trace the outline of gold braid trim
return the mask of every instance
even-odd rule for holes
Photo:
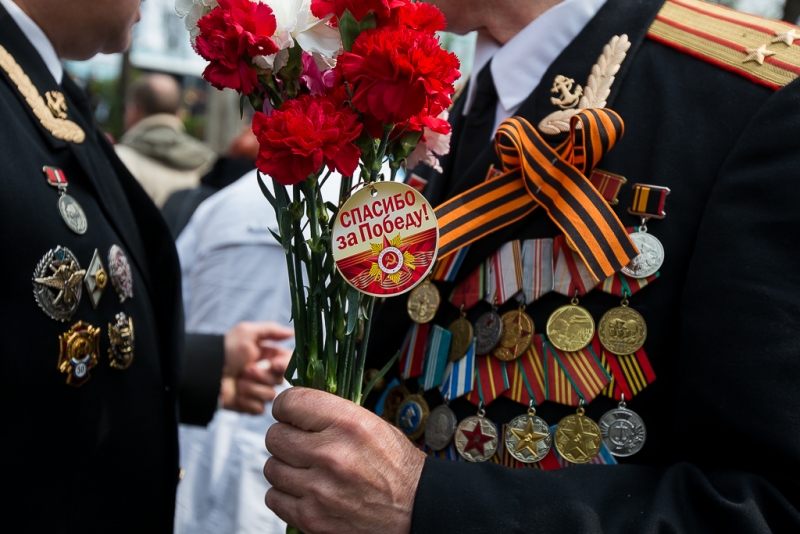
[[[56,138],[68,142],[79,144],[85,140],[85,134],[81,127],[69,120],[54,117],[52,112],[28,76],[7,50],[0,44],[0,66],[8,75],[28,104],[42,125],[46,129]]]

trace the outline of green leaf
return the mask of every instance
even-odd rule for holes
[[[367,385],[365,389],[362,394],[362,406],[364,401],[365,401],[377,382],[387,374],[399,357],[401,351],[397,351],[396,353],[378,373]]]
[[[276,240],[279,243],[283,242],[281,236],[270,228],[271,229],[268,229],[271,234]]]
[[[291,382],[297,369],[297,352],[296,349],[293,353],[288,366],[284,375],[284,377],[287,381]]]
[[[346,336],[352,334],[358,321],[359,313],[359,304],[360,292],[349,286],[347,300],[348,307]]]
[[[359,28],[361,32],[377,28],[377,21],[375,13],[368,13],[362,20],[359,25]]]
[[[257,177],[258,183],[263,195],[265,196],[272,206],[275,211],[278,211],[277,201],[275,197],[269,190],[267,186],[264,182],[261,175],[260,171],[257,170]]]
[[[342,41],[344,51],[351,52],[353,45],[361,30],[359,24],[349,10],[345,10],[342,16],[339,18],[338,25]]]
[[[239,102],[240,120],[244,119],[243,118],[244,110],[244,104],[246,98],[248,98],[244,95],[241,95],[240,98]]]

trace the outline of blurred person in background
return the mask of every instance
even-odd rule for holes
[[[117,154],[160,209],[174,191],[196,187],[205,173],[209,171],[216,158],[213,150],[188,134],[178,114],[181,107],[181,89],[174,77],[166,74],[147,74],[135,83],[130,90],[125,111],[125,133],[116,147]]]
[[[211,170],[202,177],[198,186],[190,189],[185,189],[174,192],[165,203],[162,209],[162,213],[175,239],[179,236],[200,204],[215,193],[235,182],[250,171],[254,170],[258,149],[258,142],[252,131],[252,126],[248,123],[231,143],[224,156],[218,157]]]
[[[208,199],[199,206],[177,241],[183,277],[183,290],[187,331],[208,334],[224,332],[240,321],[269,321],[288,325],[291,318],[291,299],[283,249],[269,231],[278,231],[276,216],[261,192],[254,170]],[[263,495],[270,487],[264,478],[262,468],[269,456],[264,446],[264,435],[274,422],[270,402],[262,415],[253,416],[220,410],[207,428],[180,425],[181,464],[186,474],[178,490],[175,529],[178,534],[276,534],[285,532],[286,525],[270,510],[263,506]],[[336,175],[329,178],[323,187],[323,197],[334,201],[338,198],[340,177]],[[288,358],[273,373],[276,379],[282,376]],[[265,177],[265,182],[271,190],[271,181]]]
[[[207,424],[219,404],[232,409],[261,413],[265,401],[273,396],[274,375],[288,354],[266,342],[286,338],[292,331],[273,323],[241,323],[221,334],[184,336],[178,258],[169,232],[151,200],[115,154],[104,133],[97,129],[88,97],[64,72],[61,59],[86,60],[99,53],[117,53],[129,47],[132,27],[139,19],[139,0],[0,0],[0,147],[4,155],[0,162],[0,220],[4,229],[0,242],[9,253],[2,267],[3,279],[9,282],[3,295],[0,334],[3,338],[0,426],[4,433],[0,476],[2,532],[171,532],[174,522],[175,491],[179,480],[177,421]],[[266,358],[275,359],[269,370],[257,362]]]

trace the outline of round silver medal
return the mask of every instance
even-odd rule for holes
[[[81,269],[77,259],[70,250],[59,246],[55,249],[47,252],[37,265],[33,277],[34,296],[38,304],[46,314],[54,320],[64,322],[72,318],[78,307],[82,294],[82,282],[86,271]]]
[[[454,439],[456,447],[460,455],[466,460],[472,462],[484,462],[490,460],[494,455],[498,447],[498,434],[495,425],[488,419],[481,415],[468,417],[459,424],[456,430]]]
[[[522,463],[535,463],[540,461],[547,455],[551,448],[552,440],[550,429],[546,422],[539,417],[529,413],[515,418],[508,424],[505,436],[505,445],[511,455]]]
[[[457,424],[457,418],[453,411],[446,405],[440,405],[431,412],[428,419],[425,430],[425,443],[431,450],[438,451],[444,449],[453,437]]]
[[[85,234],[88,228],[88,222],[85,214],[79,203],[72,197],[66,194],[59,196],[58,205],[59,211],[64,221],[72,231],[79,235]]]
[[[627,457],[638,453],[644,445],[646,438],[646,428],[643,421],[639,415],[627,408],[624,401],[619,403],[618,408],[607,412],[599,421],[603,442],[611,454],[618,457]]]
[[[475,324],[476,348],[477,355],[487,355],[498,345],[502,337],[503,331],[503,322],[501,317],[494,311],[490,311],[481,316]]]
[[[621,272],[630,277],[638,279],[646,278],[655,274],[660,269],[664,262],[665,255],[663,246],[657,238],[650,234],[643,227],[637,232],[630,234],[630,238],[639,250],[640,254],[633,259],[630,264],[622,268]]]

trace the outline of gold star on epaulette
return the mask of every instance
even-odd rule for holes
[[[766,58],[772,56],[776,54],[776,52],[767,49],[767,44],[762,44],[759,48],[755,49],[750,48],[746,49],[747,56],[742,63],[747,63],[753,61],[757,62],[759,65],[763,65]]]
[[[789,46],[792,46],[795,40],[800,40],[800,34],[795,27],[790,30],[782,33],[776,31],[775,38],[770,42],[775,43],[782,42]]]

